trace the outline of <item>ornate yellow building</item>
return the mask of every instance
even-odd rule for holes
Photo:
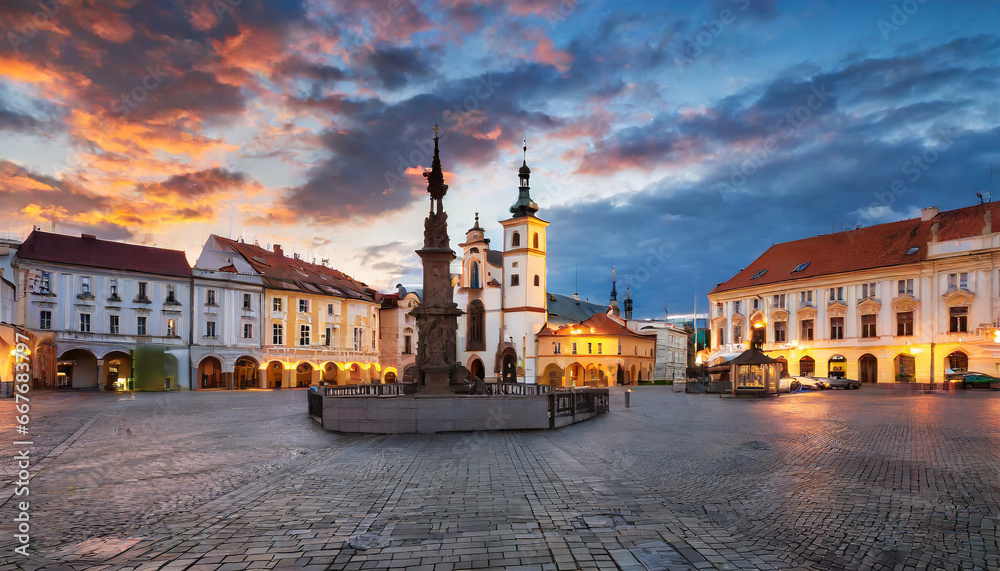
[[[243,277],[241,288],[251,281],[258,284],[260,307],[243,296],[244,304],[227,319],[217,309],[212,315],[220,327],[229,327],[258,346],[253,350],[241,349],[258,368],[260,377],[255,386],[262,388],[299,387],[322,383],[345,384],[379,381],[387,374],[397,375],[395,368],[382,368],[379,362],[379,294],[368,286],[330,267],[305,261],[296,256],[286,257],[279,244],[271,250],[213,235],[197,264],[196,273],[204,274],[205,286],[196,288],[196,306],[203,289],[214,287],[220,290],[212,299],[224,299],[224,282],[219,276],[227,273]],[[220,341],[220,346],[198,358],[199,377],[205,377],[205,363],[209,363],[209,371],[227,371],[229,360],[223,352],[233,341]],[[241,375],[237,367],[232,374]],[[211,285],[210,279],[222,285]],[[232,305],[239,307],[238,299]]]
[[[554,328],[547,325],[537,334],[538,354],[538,383],[559,386],[605,386],[617,384],[636,384],[640,381],[652,379],[657,339],[655,333],[639,333],[631,330],[618,318],[600,312],[580,323],[564,325]]]

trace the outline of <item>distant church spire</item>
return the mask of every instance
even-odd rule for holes
[[[618,317],[620,313],[619,305],[617,300],[616,279],[616,270],[613,265],[612,272],[612,287],[609,308],[608,314]]]
[[[633,311],[633,301],[630,294],[630,286],[627,286],[626,295],[623,304],[623,315],[625,320],[631,320]]]
[[[519,194],[518,198],[510,208],[510,212],[514,215],[514,218],[530,216],[533,217],[538,210],[538,205],[531,199],[529,182],[530,178],[530,169],[526,163],[526,138],[523,142],[523,160],[522,165],[519,170]]]

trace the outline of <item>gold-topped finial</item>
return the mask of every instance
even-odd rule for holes
[[[433,129],[435,133],[435,138],[438,138],[439,127],[436,123]]]

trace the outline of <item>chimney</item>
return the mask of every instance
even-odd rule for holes
[[[934,243],[938,242],[939,223],[938,221],[934,221],[931,226],[931,242]]]
[[[940,212],[940,208],[936,206],[928,207],[921,210],[921,221],[928,221],[935,217]]]
[[[281,246],[278,244],[274,244],[273,248],[273,252],[278,255],[282,256],[284,255]]]
[[[992,233],[992,222],[991,209],[987,209],[984,215],[984,222],[983,235],[988,235]]]
[[[81,234],[81,237],[84,239],[92,239],[90,240],[96,239],[96,236],[92,234]]]

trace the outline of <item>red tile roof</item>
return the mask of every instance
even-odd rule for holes
[[[31,233],[19,248],[16,255],[18,259],[57,263],[79,266],[139,272],[156,275],[180,277],[188,277],[192,274],[185,255],[182,251],[97,239],[89,234],[79,237],[36,231]]]
[[[261,277],[265,286],[274,289],[301,291],[312,294],[329,295],[367,301],[378,301],[381,295],[365,284],[335,269],[294,258],[253,245],[217,236],[212,236],[222,248],[228,249],[242,256]]]
[[[938,227],[937,240],[944,241],[981,235],[985,226],[984,217],[988,211],[996,228],[1000,229],[1000,203],[988,203],[939,213],[927,221],[916,218],[777,244],[771,247],[746,268],[713,289],[710,294],[819,276],[913,263],[925,260],[932,237],[932,228],[936,223]],[[793,272],[796,266],[805,263],[810,263],[803,271]],[[918,248],[913,254],[906,254],[911,248]],[[767,270],[756,279],[752,278],[763,270]]]
[[[570,325],[552,329],[547,325],[538,333],[539,337],[555,336],[560,337],[570,337],[574,329],[582,329],[586,334],[609,335],[623,335],[641,338],[656,339],[656,333],[639,333],[628,328],[621,320],[613,318],[603,313],[597,313],[578,325]]]

